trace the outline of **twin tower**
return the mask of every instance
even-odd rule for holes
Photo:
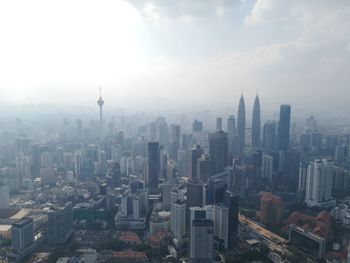
[[[261,131],[260,108],[260,103],[259,98],[257,93],[254,103],[253,114],[252,118],[251,147],[254,148],[260,147],[260,135]],[[245,142],[246,119],[245,116],[245,103],[244,98],[242,93],[239,103],[237,119],[237,136],[239,143],[239,150],[241,154],[244,150]]]

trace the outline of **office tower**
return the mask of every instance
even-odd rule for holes
[[[205,154],[201,154],[203,155],[197,160],[197,178],[203,182],[206,182],[209,178],[211,174],[211,165],[209,156]]]
[[[76,122],[77,128],[76,126],[77,131],[76,129],[76,135],[78,140],[82,140],[83,138],[83,123],[82,119],[77,119]]]
[[[190,231],[189,262],[194,263],[212,263],[214,259],[213,260],[214,252],[214,229],[213,220],[207,219],[206,212],[205,208],[201,209],[202,208],[192,208],[191,212]]]
[[[65,206],[61,207],[52,207],[48,212],[48,222],[47,229],[48,233],[47,238],[49,244],[57,245],[60,244],[65,244],[71,236],[73,232],[73,212],[72,203],[68,202]]]
[[[312,135],[309,133],[304,133],[300,135],[300,143],[303,148],[307,148],[311,147],[312,143]]]
[[[74,173],[76,176],[80,176],[83,163],[83,152],[80,150],[76,150],[78,151],[75,151],[73,156],[74,160],[73,159],[74,167]]]
[[[213,205],[214,213],[214,231],[215,241],[216,245],[219,250],[224,250],[228,249],[229,241],[229,213],[229,209],[225,204],[221,203]]]
[[[268,121],[264,124],[263,133],[263,147],[265,151],[270,152],[274,151],[276,148],[276,122],[274,121]]]
[[[239,219],[239,197],[238,195],[234,195],[232,192],[227,190],[224,194],[224,204],[228,207],[229,211],[228,216],[228,248],[231,249],[236,245]]]
[[[24,218],[11,225],[13,226],[12,227],[11,231],[12,243],[12,248],[17,252],[21,251],[30,245],[34,242],[34,224],[32,219],[28,218]]]
[[[120,162],[120,160],[122,157],[122,149],[121,145],[117,144],[115,144],[111,146],[111,160],[118,162]]]
[[[202,132],[203,130],[203,122],[196,120],[193,122],[192,129],[192,131],[195,132]]]
[[[228,143],[228,154],[230,158],[233,155],[234,151],[233,147],[234,147],[235,129],[235,120],[234,116],[231,115],[227,120],[227,125]]]
[[[0,186],[0,209],[5,209],[9,208],[10,198],[9,191],[9,187],[7,186]]]
[[[162,187],[162,209],[166,211],[169,211],[171,207],[171,191],[172,187],[171,184],[163,184]]]
[[[327,135],[326,138],[326,148],[330,153],[334,153],[336,146],[339,145],[339,136],[337,135]]]
[[[99,133],[100,137],[103,135],[103,121],[102,108],[104,104],[104,102],[102,98],[101,91],[101,86],[99,89],[100,92],[100,96],[98,102],[97,100],[98,107],[99,105],[100,121],[100,132],[99,130],[100,134]]]
[[[198,180],[193,180],[189,179],[187,183],[187,206],[188,208],[195,207],[201,207],[205,204],[204,195],[204,187],[203,183]]]
[[[348,168],[341,165],[334,165],[332,166],[333,176],[333,189],[332,187],[333,192],[342,191],[349,188],[350,182],[350,171]]]
[[[343,162],[349,159],[349,145],[343,145],[345,144],[336,146],[335,151],[335,160],[339,162]]]
[[[217,131],[221,131],[222,129],[222,117],[217,117],[216,122],[216,129]]]
[[[220,203],[224,201],[224,196],[225,192],[228,188],[228,177],[230,176],[229,172],[226,176],[216,175],[210,177],[206,186],[206,204],[213,204]]]
[[[166,180],[167,182],[171,182],[174,179],[176,171],[175,170],[175,165],[173,161],[172,160],[168,160],[167,162],[166,173]]]
[[[237,134],[239,142],[239,153],[242,154],[244,150],[245,144],[245,131],[246,127],[245,112],[245,104],[243,94],[242,94],[239,102],[237,124]]]
[[[208,135],[209,139],[209,151],[211,164],[211,168],[212,174],[216,174],[221,172],[225,170],[224,169],[228,164],[228,144],[227,133],[226,133],[222,131],[218,131],[214,133],[211,133]]]
[[[263,152],[260,150],[253,150],[251,158],[252,158],[253,174],[256,178],[260,177],[261,175],[262,162],[262,158]]]
[[[260,135],[261,131],[260,112],[260,103],[258,95],[257,94],[254,103],[253,113],[252,120],[252,140],[251,144],[252,148],[255,148],[260,147]]]
[[[163,147],[167,147],[168,143],[168,126],[166,122],[164,121],[166,120],[162,118],[157,121],[157,127],[158,135],[157,140]]]
[[[260,218],[261,222],[270,227],[275,227],[279,226],[282,222],[283,212],[283,203],[281,198],[280,197],[267,192],[265,192],[261,194],[260,205]]]
[[[263,154],[262,161],[262,178],[263,178],[267,179],[271,181],[272,180],[273,172],[273,157],[267,154]]]
[[[177,200],[171,203],[171,221],[170,224],[172,234],[173,232],[174,237],[177,241],[181,241],[184,237],[186,234],[186,203],[183,201]]]
[[[335,201],[332,197],[333,174],[332,169],[332,162],[329,161],[325,159],[323,160],[316,160],[309,164],[308,168],[306,186],[306,192],[305,201],[309,208],[314,206],[326,208],[332,207],[335,205]]]
[[[193,135],[190,133],[185,133],[183,134],[182,135],[181,149],[183,150],[187,150],[191,148],[193,139]]]
[[[285,150],[284,163],[284,170],[283,172],[287,180],[292,183],[292,184],[295,189],[296,190],[298,183],[299,170],[301,158],[301,154],[300,151],[294,149],[290,149],[286,151]]]
[[[170,151],[170,155],[171,159],[177,161],[178,155],[178,151],[180,147],[180,126],[178,125],[172,125],[171,128],[171,134]]]
[[[312,146],[316,148],[317,149],[321,149],[322,147],[323,134],[318,132],[313,132],[311,138],[311,140]]]
[[[31,155],[32,141],[29,139],[25,137],[21,137],[16,139],[16,152],[27,156]]]
[[[305,192],[306,188],[307,174],[308,167],[308,163],[306,162],[300,162],[299,169],[299,176],[298,187],[298,191]]]
[[[149,142],[148,145],[148,187],[156,189],[158,186],[158,181],[160,170],[160,150],[159,143],[157,142]]]
[[[191,155],[190,160],[191,158],[190,167],[190,177],[193,179],[197,178],[197,161],[201,156],[203,152],[203,151],[200,146],[201,145],[196,145],[191,151]]]
[[[248,175],[248,169],[246,165],[235,165],[233,169],[233,174],[231,182],[232,191],[234,194],[238,194],[242,199],[246,194],[248,178],[247,173]]]
[[[204,184],[197,179],[195,180],[190,179],[187,183],[187,198],[186,203],[187,207],[186,224],[188,229],[191,222],[190,221],[190,208],[193,207],[202,207],[205,203],[205,197]]]
[[[289,148],[290,142],[290,132],[291,112],[291,106],[289,105],[281,105],[280,108],[280,113],[278,131],[278,146],[280,150],[286,150]]]

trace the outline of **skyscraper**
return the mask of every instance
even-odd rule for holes
[[[148,145],[148,185],[150,188],[154,188],[154,189],[158,187],[158,181],[160,170],[160,150],[159,143],[157,142],[149,142]]]
[[[203,130],[203,122],[196,120],[193,122],[192,128],[193,132],[202,132]]]
[[[171,204],[171,230],[173,234],[175,239],[179,241],[185,236],[186,232],[186,203],[178,200]]]
[[[332,167],[332,163],[325,159],[323,160],[316,160],[310,164],[309,163],[307,174],[305,203],[310,207],[314,206],[327,208],[335,205],[335,199],[332,198],[333,174]]]
[[[278,131],[278,146],[280,150],[286,150],[289,148],[290,140],[290,131],[291,111],[291,106],[289,105],[281,105],[280,108],[280,113]]]
[[[245,130],[246,126],[245,121],[245,104],[243,94],[242,94],[239,102],[237,124],[237,132],[239,143],[239,153],[242,153],[244,149],[245,143]]]
[[[68,240],[72,234],[73,230],[73,216],[72,203],[68,203],[63,207],[57,207],[51,208],[48,212],[48,233],[47,238],[49,244],[65,244]]]
[[[276,122],[274,121],[268,121],[264,124],[263,131],[263,147],[265,150],[266,151],[270,153],[271,152],[276,149]]]
[[[255,100],[254,104],[252,120],[252,140],[251,144],[252,148],[255,148],[260,147],[260,134],[261,130],[260,113],[260,103],[258,95],[257,94]]]
[[[227,206],[229,210],[228,217],[228,248],[232,249],[235,245],[236,243],[238,227],[239,211],[239,196],[237,195],[233,195],[231,191],[226,190],[224,196],[224,202],[226,206]]]
[[[227,133],[226,133],[222,131],[217,131],[217,132],[209,134],[209,149],[211,165],[212,175],[218,173],[222,172],[224,169],[228,164],[228,152]]]
[[[272,180],[273,172],[273,157],[267,154],[263,154],[262,161],[262,178],[265,178],[271,181]]]
[[[205,204],[205,200],[204,187],[203,183],[198,180],[192,180],[192,179],[187,182],[187,201],[186,199],[187,207],[186,224],[188,230],[190,227],[191,222],[190,219],[190,208],[195,207],[201,207]]]
[[[230,158],[233,154],[234,139],[235,135],[235,119],[233,115],[232,115],[228,117],[227,124],[228,142],[228,154]]]
[[[190,166],[191,164],[190,171],[190,177],[193,179],[197,178],[197,162],[198,160],[201,156],[203,152],[203,151],[200,146],[201,145],[196,145],[191,151],[191,159]]]
[[[207,219],[207,212],[205,208],[195,207],[191,209],[190,232],[190,244],[189,251],[190,263],[212,263],[214,254],[214,229],[213,220]]]
[[[216,122],[216,129],[217,131],[221,131],[222,129],[222,117],[217,117]]]

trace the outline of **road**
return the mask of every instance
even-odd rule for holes
[[[262,239],[267,246],[268,246],[271,251],[273,251],[277,252],[282,255],[288,253],[288,251],[285,247],[287,240],[261,226],[252,220],[242,215],[239,215],[239,221],[242,227],[243,227],[251,231],[258,236],[260,240]]]

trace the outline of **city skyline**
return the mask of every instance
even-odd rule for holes
[[[143,263],[315,263],[319,262],[350,263],[350,109],[348,101],[350,96],[350,4],[349,0],[105,0],[18,0],[0,2],[0,263],[82,263],[136,262]]]

